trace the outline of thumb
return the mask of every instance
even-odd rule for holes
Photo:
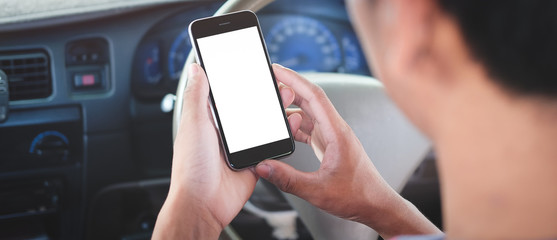
[[[207,103],[209,92],[209,88],[207,79],[205,73],[201,67],[197,63],[192,63],[188,68],[188,78],[186,87],[184,91],[184,99],[183,108],[182,112],[186,112],[192,114],[200,113],[204,112],[207,107],[206,103]]]
[[[317,180],[314,173],[302,172],[283,162],[275,160],[265,160],[257,165],[255,169],[257,174],[275,185],[282,191],[296,195],[307,200],[311,197],[313,191],[316,187]]]

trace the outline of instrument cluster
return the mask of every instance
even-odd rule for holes
[[[314,1],[277,1],[258,13],[260,23],[271,61],[300,72],[336,72],[366,75],[371,75],[361,47],[343,8],[341,14],[321,14],[325,11],[315,11],[316,8],[308,8],[308,4],[319,4]],[[170,92],[174,93],[188,54],[192,48],[187,29],[190,22],[198,18],[212,16],[220,4],[211,4],[194,8],[159,22],[145,35],[136,51],[132,75],[132,86],[135,96],[142,98],[159,98]],[[299,4],[304,6],[297,8],[291,4]],[[286,9],[298,9],[292,11]]]

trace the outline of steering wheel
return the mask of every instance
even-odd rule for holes
[[[347,74],[329,73],[304,73],[303,76],[321,86],[336,108],[358,137],[380,173],[393,188],[400,192],[418,165],[431,148],[429,141],[409,122],[388,97],[382,84],[372,77]],[[315,239],[377,239],[377,232],[362,224],[338,218],[315,207],[304,200],[290,194],[282,193],[294,210],[275,212],[259,209],[249,202],[245,205],[244,210],[264,218],[272,225],[273,218],[286,218],[293,220],[298,215]],[[302,171],[316,171],[319,167],[320,163],[309,146],[296,142],[296,152],[283,161]],[[274,0],[229,0],[220,7],[214,15],[220,15],[231,12],[248,9],[255,12]],[[173,138],[175,138],[182,113],[183,97],[188,78],[186,69],[180,77],[175,99],[173,118]],[[260,180],[252,197],[263,196],[270,192],[263,190],[269,186],[261,187]],[[288,229],[279,231],[275,227],[275,238],[283,234],[284,238],[288,238]],[[193,49],[188,56],[185,66],[195,61]],[[224,231],[230,236],[235,233],[228,228]]]

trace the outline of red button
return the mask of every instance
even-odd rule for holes
[[[92,74],[84,74],[86,75],[82,75],[82,85],[85,86],[90,86],[95,85],[95,76]]]

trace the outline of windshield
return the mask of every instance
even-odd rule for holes
[[[113,9],[121,9],[135,7],[152,5],[160,3],[177,2],[183,2],[183,0],[27,0],[23,1],[13,0],[0,0],[0,24],[27,21],[63,16],[79,14],[99,11]]]

